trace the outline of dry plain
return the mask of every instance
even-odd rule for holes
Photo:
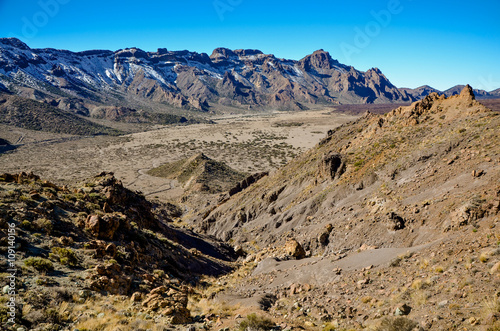
[[[186,126],[177,126],[155,127],[147,131],[116,137],[106,136],[84,137],[38,132],[5,126],[1,127],[3,137],[19,145],[18,149],[0,156],[0,168],[2,172],[32,171],[43,178],[60,183],[72,182],[96,175],[102,171],[114,172],[127,188],[141,191],[149,198],[168,199],[176,196],[181,192],[176,181],[147,175],[148,170],[166,163],[189,157],[201,152],[216,160],[225,162],[236,170],[249,173],[273,170],[284,164],[295,156],[317,144],[326,134],[328,130],[357,118],[357,116],[332,112],[328,109],[321,111],[291,112],[278,112],[266,114],[236,115],[214,118],[215,124],[198,124]]]

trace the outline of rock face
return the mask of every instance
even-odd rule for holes
[[[231,50],[224,48],[216,48],[210,57],[204,53],[160,49],[156,52],[146,52],[136,48],[131,48],[115,51],[90,51],[74,53],[68,51],[49,49],[32,49],[17,39],[4,37],[0,42],[0,65],[6,76],[0,78],[0,86],[19,87],[18,91],[34,91],[30,97],[46,100],[58,108],[88,116],[96,106],[108,106],[112,104],[127,104],[122,102],[124,98],[135,104],[144,104],[153,101],[160,106],[164,105],[196,111],[205,111],[222,106],[249,109],[285,109],[300,110],[316,104],[410,102],[415,100],[413,96],[397,88],[376,68],[363,72],[342,64],[332,58],[328,52],[319,50],[298,61],[277,58],[273,55],[264,54],[258,50]],[[56,90],[60,91],[59,95],[51,93]],[[76,97],[60,97],[68,94]]]
[[[86,221],[85,227],[95,236],[100,239],[112,240],[114,235],[115,231],[119,228],[121,219],[124,219],[123,215],[120,216],[116,215],[106,215],[102,216],[94,215],[89,215]]]
[[[401,230],[405,228],[405,225],[406,221],[400,216],[393,212],[391,212],[387,215],[388,217],[388,228],[395,231],[397,230]]]
[[[345,170],[345,164],[342,159],[341,155],[337,153],[333,153],[329,153],[324,155],[320,166],[320,173],[322,176],[333,180],[340,177]]]

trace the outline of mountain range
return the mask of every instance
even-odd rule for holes
[[[418,100],[422,99],[428,95],[432,93],[444,94],[447,97],[460,94],[462,90],[467,86],[465,85],[456,85],[446,90],[442,91],[439,90],[427,85],[422,86],[414,89],[408,88],[399,88]],[[473,89],[474,94],[477,99],[492,99],[500,97],[500,89],[493,90],[489,92],[485,90],[479,89]]]
[[[129,107],[157,111],[200,111],[249,110],[300,110],[322,105],[407,102],[412,102],[436,90],[427,86],[414,89],[396,88],[379,69],[373,68],[365,72],[340,63],[323,50],[318,50],[298,61],[278,58],[258,50],[217,48],[210,54],[187,51],[171,51],[161,47],[155,52],[147,52],[137,48],[128,48],[115,51],[103,50],[92,50],[80,52],[51,49],[33,49],[18,39],[3,37],[0,41],[0,90],[7,91],[32,99],[48,103],[54,107],[86,116],[92,116],[93,109],[104,106]],[[477,97],[500,97],[500,91],[489,92],[476,90]],[[461,91],[459,86],[445,92]]]

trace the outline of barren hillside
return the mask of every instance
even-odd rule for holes
[[[498,307],[486,314],[485,300],[498,303],[498,298],[493,296],[499,285],[499,243],[498,220],[500,183],[499,116],[476,101],[471,88],[467,86],[459,95],[447,98],[434,93],[408,107],[400,107],[384,115],[365,114],[362,118],[333,130],[316,146],[270,176],[266,177],[213,210],[209,210],[190,220],[196,229],[239,246],[248,254],[245,263],[250,270],[244,279],[227,278],[230,285],[219,300],[238,297],[244,302],[249,297],[273,296],[273,316],[288,321],[286,316],[293,316],[291,324],[300,322],[318,326],[323,321],[334,321],[335,325],[360,328],[379,325],[385,316],[394,316],[395,309],[404,304],[413,308],[408,318],[415,321],[424,329],[434,329],[491,325],[498,318]],[[381,324],[398,323],[390,318]]]

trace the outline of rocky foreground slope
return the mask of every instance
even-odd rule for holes
[[[456,329],[498,326],[500,307],[498,288],[500,284],[500,233],[498,228],[500,201],[500,165],[499,116],[476,101],[471,88],[467,85],[459,95],[447,98],[434,93],[407,107],[400,107],[384,115],[366,114],[358,120],[333,130],[314,148],[214,209],[209,209],[190,220],[198,230],[241,246],[248,255],[245,262],[250,269],[243,280],[227,279],[226,293],[220,300],[238,296],[241,303],[271,297],[271,315],[290,325],[309,325],[314,330],[328,322],[336,327],[373,328],[386,326],[383,330],[407,330],[403,328],[388,328],[391,323],[414,323],[425,329]],[[395,315],[408,315],[407,319],[393,320]]]
[[[115,330],[118,325],[129,330],[137,330],[157,325],[191,323],[193,319],[187,307],[190,288],[199,283],[202,275],[216,276],[230,271],[235,255],[231,247],[172,225],[172,219],[183,213],[176,206],[150,203],[140,194],[126,189],[111,173],[103,173],[73,187],[60,187],[52,183],[40,180],[35,174],[0,174],[0,249],[3,256],[7,256],[9,246],[15,250],[15,285],[8,282],[4,273],[1,297],[0,320],[3,330],[59,330],[63,329],[98,330]],[[11,290],[16,292],[16,325],[8,324],[8,308],[3,304],[9,301]],[[8,260],[1,258],[1,271],[9,269]],[[14,228],[15,245],[11,244],[9,228]]]

